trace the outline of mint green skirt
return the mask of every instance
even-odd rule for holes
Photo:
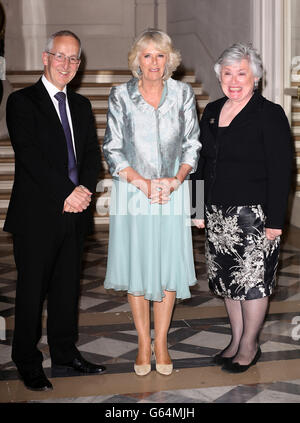
[[[136,296],[144,296],[146,300],[161,301],[165,295],[163,290],[176,291],[176,298],[185,299],[191,297],[189,287],[197,283],[194,266],[190,220],[190,205],[188,181],[184,182],[179,189],[171,194],[171,200],[166,205],[151,204],[149,199],[139,190],[132,185],[114,178],[111,194],[109,240],[107,268],[104,288],[120,291],[125,291]]]

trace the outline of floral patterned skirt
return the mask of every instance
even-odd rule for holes
[[[275,286],[275,280],[279,254],[280,236],[273,241],[268,240],[265,235],[265,217],[262,206],[258,205],[244,206],[226,206],[206,205],[205,209],[206,231],[206,257],[208,270],[209,288],[214,294],[236,300],[247,300],[256,299],[271,295]]]

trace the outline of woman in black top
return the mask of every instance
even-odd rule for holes
[[[206,105],[201,121],[201,140],[202,144],[201,157],[197,172],[197,179],[204,179],[205,199],[206,254],[210,289],[217,295],[224,297],[232,331],[231,342],[221,353],[214,357],[214,363],[223,365],[222,369],[235,373],[245,371],[259,359],[261,352],[258,343],[258,335],[264,320],[268,305],[268,298],[273,292],[278,261],[280,237],[284,225],[290,182],[292,162],[292,147],[289,123],[282,108],[264,98],[255,90],[262,75],[262,65],[260,57],[252,47],[238,42],[224,51],[214,67],[225,97]],[[203,227],[205,222],[198,221],[196,226]]]

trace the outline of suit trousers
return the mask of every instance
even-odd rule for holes
[[[42,334],[42,315],[45,299],[47,299],[47,335],[51,360],[59,365],[72,360],[80,354],[75,346],[78,336],[78,303],[80,288],[80,272],[84,238],[79,222],[80,214],[64,213],[57,221],[55,225],[48,225],[45,221],[45,228],[41,231],[34,230],[24,234],[13,235],[14,253],[18,275],[17,280],[15,310],[15,326],[12,353],[12,358],[19,369],[30,370],[42,364],[43,356],[37,347]]]

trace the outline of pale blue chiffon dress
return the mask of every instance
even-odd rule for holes
[[[127,82],[127,90],[122,93],[122,87],[118,87],[110,94],[108,121],[103,150],[113,176],[113,181],[110,204],[110,217],[109,240],[107,268],[104,285],[105,289],[123,290],[136,296],[144,296],[146,300],[161,301],[165,295],[163,290],[176,291],[176,298],[185,299],[191,296],[189,287],[197,283],[194,266],[190,220],[190,205],[188,181],[184,182],[177,191],[172,193],[170,201],[166,205],[151,204],[149,199],[133,185],[119,179],[117,175],[119,162],[122,162],[122,167],[131,166],[142,174],[139,164],[128,158],[131,154],[126,154],[126,137],[123,130],[127,123],[119,124],[121,105],[126,103],[126,114],[130,108],[127,103],[133,95],[132,87]],[[199,142],[199,128],[193,99],[187,98],[182,103],[181,112],[186,104],[185,112],[189,108],[188,117],[185,125],[189,124],[189,129],[183,129],[188,136],[182,137],[182,142],[185,146],[185,157],[181,152],[173,162],[168,163],[168,170],[161,176],[174,176],[183,160],[195,169],[201,144]],[[160,161],[166,153],[169,156],[168,151],[163,150],[163,130],[155,132],[157,136],[154,144],[160,146]],[[167,101],[169,85],[165,84],[164,92],[157,113]],[[146,107],[147,111],[156,113],[152,106],[146,104],[140,95],[138,107]],[[115,139],[123,136],[122,148],[116,148]],[[158,120],[161,129],[168,122],[161,116]],[[143,177],[149,177],[149,171],[145,170]],[[176,114],[176,106],[169,112]],[[187,88],[188,96],[194,96]],[[112,166],[112,158],[116,154],[116,158]],[[178,140],[174,137],[174,144],[178,144]],[[144,147],[145,154],[147,154],[147,146]],[[186,84],[182,84],[181,88],[185,88]]]

